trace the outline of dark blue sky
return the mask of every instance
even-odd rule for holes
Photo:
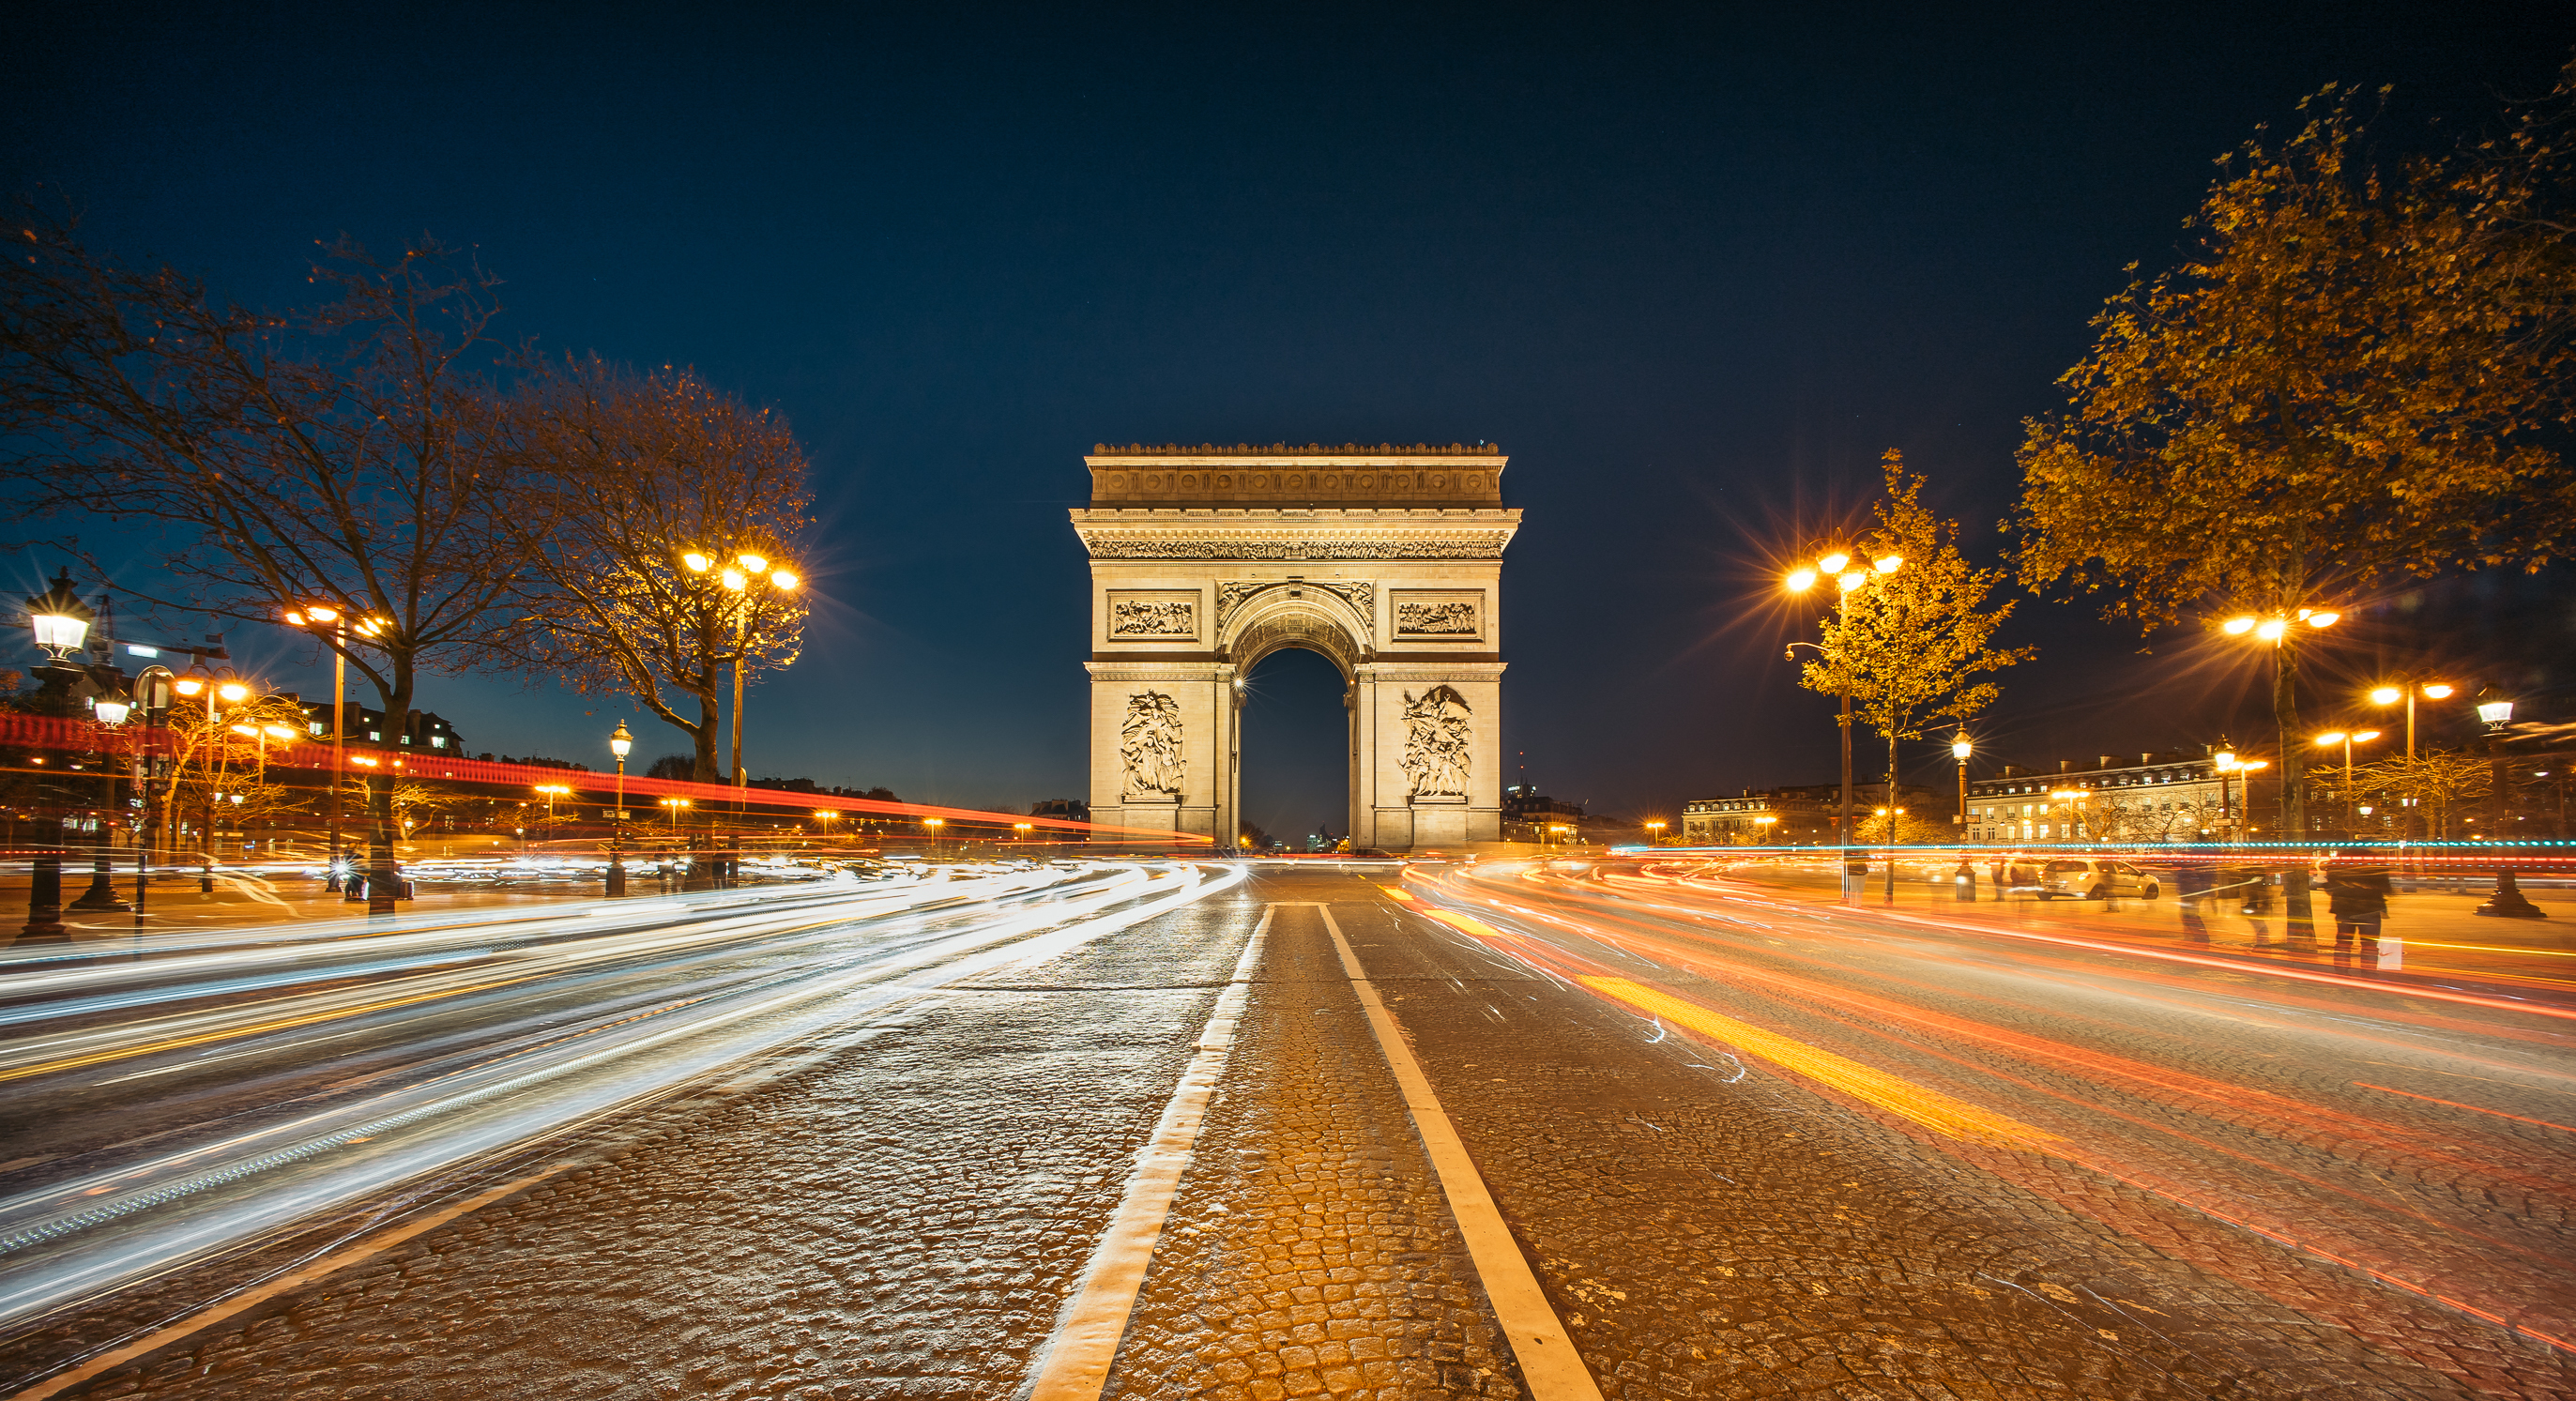
[[[507,283],[507,333],[642,363],[683,362],[792,416],[821,471],[827,523],[806,566],[824,606],[804,662],[753,693],[751,766],[956,803],[1009,805],[1083,791],[1084,564],[1063,512],[1086,488],[1079,456],[1094,441],[1499,440],[1514,456],[1505,496],[1528,515],[1505,572],[1506,745],[1551,792],[1630,812],[1721,789],[1830,776],[1829,703],[1794,688],[1763,550],[1872,488],[1879,451],[1902,446],[1991,556],[2022,415],[2043,410],[2128,261],[2167,262],[2216,157],[2326,81],[2399,85],[2399,118],[2484,116],[2499,92],[2537,95],[2576,39],[2576,10],[2542,4],[2040,7],[2024,13],[1840,8],[1039,8],[16,6],[4,55],[9,186],[58,185],[83,205],[98,243],[195,267],[249,301],[299,298],[309,242],[344,231],[385,246],[424,230],[473,248]],[[2247,664],[2138,642],[2064,606],[2031,603],[2016,634],[2044,646],[1985,726],[2002,756],[2033,762],[2255,734]],[[1337,709],[1313,666],[1258,677],[1248,815],[1284,834],[1342,810]],[[596,760],[619,704],[459,679],[424,693],[479,749]],[[241,647],[282,685],[314,686],[280,638]]]

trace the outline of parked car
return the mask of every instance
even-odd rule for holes
[[[2160,894],[2160,880],[2126,862],[2099,858],[2058,858],[2047,861],[2037,893],[2041,899],[2060,897],[2099,899],[2123,895],[2155,900]]]

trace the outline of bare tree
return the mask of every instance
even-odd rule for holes
[[[212,296],[200,281],[170,268],[134,269],[82,247],[69,220],[26,219],[0,279],[0,424],[0,469],[39,508],[162,526],[173,546],[163,563],[180,589],[145,601],[242,621],[276,622],[285,611],[321,603],[360,625],[318,636],[374,686],[392,723],[409,712],[422,668],[465,669],[506,657],[525,615],[512,604],[513,540],[489,520],[498,473],[496,398],[487,373],[495,280],[428,240],[385,262],[345,239],[326,248],[313,279],[334,294],[324,305],[281,313],[249,310]],[[390,808],[382,791],[373,802],[371,913],[391,912]]]
[[[590,358],[536,364],[523,382],[510,425],[517,463],[503,512],[530,564],[521,579],[520,602],[544,627],[531,656],[586,690],[621,690],[692,740],[696,781],[718,781],[722,687],[731,673],[739,715],[741,678],[752,668],[782,668],[797,659],[807,612],[794,571],[782,565],[813,525],[807,462],[786,422],[770,411],[753,408],[683,369],[639,373]]]

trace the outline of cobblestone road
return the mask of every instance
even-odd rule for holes
[[[97,1396],[447,1398],[1013,1396],[1027,1379],[1260,911],[1277,906],[1234,1045],[1111,1370],[1106,1395],[1207,1398],[1517,1396],[1528,1394],[1383,1055],[1310,902],[1325,902],[1394,1016],[1605,1397],[1905,1398],[2438,1397],[2576,1395],[2564,1354],[2105,1175],[2074,1154],[1955,1139],[1705,1032],[1686,1033],[1554,968],[1563,948],[1809,1045],[1969,1099],[1984,1093],[1957,1063],[1983,1052],[1866,1008],[1914,1049],[1858,1039],[1828,1014],[1713,977],[1685,940],[1663,949],[1572,933],[1587,906],[1530,898],[1551,920],[1474,932],[1390,896],[1395,872],[1273,874],[1048,962],[928,993],[861,1040],[751,1091],[664,1106],[631,1122],[594,1161],[88,1384]],[[2472,1232],[2422,1226],[2446,1250],[2531,1272],[2558,1260],[2557,1185],[2542,1181]],[[2318,1198],[2408,1158],[2291,1123],[2274,1171],[2316,1178]],[[2140,1052],[2096,987],[2051,1006],[2037,981],[2014,1031]],[[2295,1056],[2314,1023],[2248,1012],[2243,1035],[2212,1062]],[[219,1282],[205,1273],[156,1285],[152,1307],[181,1313]],[[2218,1182],[2261,1135],[2246,1126],[2208,1150]],[[1889,995],[1887,981],[1852,980],[1852,999]],[[2146,1116],[2146,1092],[2104,1109]]]

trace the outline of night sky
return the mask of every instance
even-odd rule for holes
[[[2561,4],[2047,7],[2024,12],[1435,7],[894,8],[13,6],[5,74],[8,188],[57,187],[81,203],[95,243],[196,269],[247,302],[298,300],[310,243],[344,231],[386,249],[421,231],[470,247],[507,282],[504,334],[639,363],[685,363],[792,418],[818,466],[826,523],[802,563],[820,604],[804,662],[753,691],[749,766],[979,807],[1084,793],[1085,561],[1064,515],[1088,486],[1079,456],[1097,441],[1499,441],[1512,455],[1504,496],[1527,515],[1504,572],[1505,748],[1533,784],[1609,813],[1671,812],[1687,796],[1832,777],[1831,702],[1796,689],[1780,645],[1804,626],[1777,596],[1773,557],[1867,498],[1883,448],[1904,448],[1982,557],[1999,553],[2021,417],[2048,409],[2126,263],[2167,264],[2217,157],[2327,81],[2398,86],[2394,130],[2488,119],[2499,94],[2537,96],[2576,40],[2576,8]],[[2036,764],[2263,734],[2256,659],[2197,635],[2142,641],[2073,606],[2031,601],[2006,639],[2042,644],[1979,728],[1992,757]],[[2563,582],[2484,578],[2363,600],[2316,715],[2339,716],[2345,681],[2424,650],[2547,697],[2576,638]],[[1263,664],[1247,731],[1247,816],[1282,835],[1342,822],[1341,715],[1330,665],[1294,652]],[[422,695],[480,750],[605,762],[619,701],[434,678]],[[246,671],[328,695],[289,638],[236,631]],[[147,544],[83,536],[142,579]],[[678,732],[641,722],[639,755],[681,750]],[[27,591],[58,557],[40,547],[11,562]],[[1928,744],[1915,778],[1947,775]]]

